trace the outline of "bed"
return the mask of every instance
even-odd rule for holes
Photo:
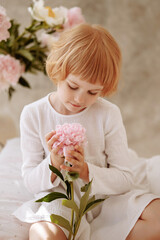
[[[0,240],[28,240],[28,231],[31,224],[24,223],[15,218],[12,214],[22,203],[33,198],[33,195],[27,191],[23,184],[23,181],[21,175],[21,171],[22,157],[20,147],[20,138],[15,138],[8,140],[5,146],[0,153]],[[159,181],[160,175],[160,171],[158,166],[160,166],[160,156],[156,156],[150,159],[149,167],[150,179],[150,185],[153,181],[152,187],[153,186],[152,192],[160,194]],[[157,183],[155,186],[155,182]]]
[[[9,140],[8,140],[5,146],[0,153],[0,240],[28,240],[28,230],[31,224],[22,223],[12,215],[12,212],[21,205],[24,201],[29,200],[32,196],[24,187],[20,169],[21,167],[22,161],[20,147],[20,138],[14,138]]]

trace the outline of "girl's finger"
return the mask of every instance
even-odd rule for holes
[[[79,168],[75,167],[71,167],[64,165],[60,165],[60,168],[66,171],[71,172],[75,172],[79,173]]]
[[[69,163],[73,166],[71,167],[75,166],[73,167],[78,167],[79,163],[78,161],[72,158],[67,158],[69,159],[66,159],[68,163]]]
[[[56,147],[55,152],[55,154],[58,154],[58,151],[63,147],[63,143],[61,143]]]
[[[79,161],[83,161],[83,155],[80,153],[76,151],[71,151],[70,154],[71,156],[75,158],[75,159]]]
[[[84,148],[78,145],[76,145],[75,148],[75,150],[81,154],[82,155],[84,155]]]
[[[63,147],[63,143],[62,143],[55,148],[52,148],[51,146],[51,153],[53,153],[54,155],[58,155],[57,154],[61,157],[63,157],[63,154],[58,154],[58,151]]]
[[[57,135],[53,135],[48,142],[48,146],[49,144],[52,148],[52,146],[58,139],[58,136]]]
[[[48,133],[48,134],[45,135],[45,140],[48,142],[52,137],[52,136],[56,134],[56,131],[52,130],[54,131]]]

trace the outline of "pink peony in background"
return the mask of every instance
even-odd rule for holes
[[[6,55],[0,54],[0,90],[4,90],[9,88],[11,84],[11,86],[15,86],[17,83],[20,77],[21,76],[25,69],[24,68],[20,63],[20,61],[9,55]]]
[[[47,46],[47,47],[49,50],[52,49],[52,46],[54,42],[58,41],[58,40],[60,36],[60,32],[56,32],[53,34],[48,34],[44,32],[42,33],[41,34],[39,38],[40,43],[41,42],[43,46]]]
[[[9,32],[8,31],[8,30],[11,26],[10,20],[7,16],[6,14],[6,10],[1,6],[0,7],[0,41],[8,39],[10,36]]]
[[[73,27],[77,25],[85,22],[85,19],[80,8],[78,7],[75,7],[68,9],[67,18],[67,20],[65,24],[64,25],[64,29],[72,28]]]
[[[31,24],[21,32],[20,31],[21,24],[19,24],[13,19],[11,19],[6,15],[6,11],[4,7],[0,6],[0,73],[0,90],[7,90],[9,98],[10,100],[15,89],[14,86],[18,83],[24,87],[31,88],[29,84],[25,77],[20,75],[24,72],[37,73],[38,70],[46,74],[45,67],[45,62],[54,42],[58,40],[62,32],[73,27],[78,24],[85,22],[85,20],[79,7],[74,7],[69,9],[62,6],[54,8],[49,6],[45,6],[45,0],[31,0],[32,4],[28,9],[31,15]]]
[[[59,136],[58,140],[53,144],[53,148],[56,148],[59,144],[63,143],[63,147],[60,149],[59,154],[64,154],[62,155],[66,156],[68,151],[71,150],[73,150],[76,145],[83,146],[87,143],[86,137],[85,132],[86,134],[86,130],[81,124],[77,123],[74,123],[70,124],[66,123],[62,125],[57,125],[55,131],[56,129],[56,135]]]

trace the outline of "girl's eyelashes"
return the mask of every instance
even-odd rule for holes
[[[87,92],[91,95],[97,95],[99,93],[95,92],[97,93],[93,93],[89,91]]]
[[[68,87],[73,90],[77,90],[79,88],[77,87],[72,87],[72,86],[68,84]]]
[[[67,82],[68,87],[73,90],[77,90],[79,88],[77,87],[73,87],[68,83]],[[88,94],[93,95],[97,95],[98,93],[99,92],[92,93],[94,92],[88,91]]]

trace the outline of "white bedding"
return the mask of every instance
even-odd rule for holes
[[[28,193],[23,184],[20,168],[21,168],[22,161],[20,147],[20,138],[15,138],[10,140],[6,144],[4,148],[0,153],[0,240],[28,240],[28,234],[29,224],[23,223],[16,219],[12,214],[23,202],[32,198],[32,194]]]
[[[22,158],[20,148],[20,138],[15,138],[8,141],[3,149],[0,153],[0,240],[28,240],[28,232],[30,224],[20,222],[19,220],[15,218],[12,214],[22,203],[33,198],[33,195],[28,192],[24,186],[23,181],[21,175],[21,170]],[[156,193],[160,194],[159,182],[160,174],[159,170],[160,162],[160,157],[158,156],[151,159],[150,158],[149,173],[150,182],[151,184],[153,179],[153,183],[154,189]],[[155,179],[157,184],[155,186]]]

